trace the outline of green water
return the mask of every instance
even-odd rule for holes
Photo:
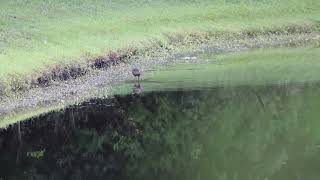
[[[143,139],[148,143],[143,149],[145,154],[133,173],[142,173],[137,179],[149,177],[145,179],[285,179],[318,179],[319,175],[318,168],[320,164],[319,151],[320,136],[319,131],[319,91],[318,87],[287,86],[289,87],[259,87],[221,88],[214,90],[206,90],[181,93],[177,92],[158,94],[157,103],[155,111],[148,110],[149,103],[144,103],[132,109],[133,119],[138,122],[142,122],[148,127]]]
[[[277,179],[281,180],[318,179],[320,174],[318,170],[320,163],[320,143],[319,118],[320,96],[319,85],[288,85],[286,86],[250,86],[182,91],[172,91],[147,93],[139,96],[134,95],[122,96],[107,100],[99,99],[59,112],[48,114],[21,124],[22,138],[22,147],[17,139],[17,127],[12,127],[1,133],[1,143],[0,158],[1,166],[0,175],[7,178],[18,177],[22,179],[29,177],[61,179],[105,179],[109,178],[116,179],[225,179],[240,180]]]
[[[80,105],[70,107],[62,111],[46,114],[11,127],[0,133],[0,179],[138,179],[211,180],[319,180],[320,154],[320,84],[313,80],[304,82],[296,81],[298,77],[293,71],[297,72],[298,65],[286,71],[292,73],[287,79],[293,80],[284,82],[261,75],[267,81],[251,82],[243,78],[240,84],[216,84],[215,77],[195,78],[191,80],[173,75],[192,71],[193,76],[187,73],[185,77],[197,77],[204,72],[204,68],[215,69],[214,57],[205,64],[193,64],[190,70],[184,68],[191,64],[181,64],[164,68],[159,71],[146,73],[141,85],[145,91],[140,94],[124,95],[131,91],[132,83],[117,88],[119,95],[108,99],[93,99]],[[176,69],[166,81],[160,79],[164,72],[170,72],[170,68]],[[310,68],[309,74],[314,76],[315,70]],[[243,72],[258,72],[251,69]],[[270,69],[275,66],[265,66]]]
[[[142,79],[144,91],[175,90],[176,89],[196,89],[217,87],[256,86],[291,84],[304,84],[320,82],[320,45],[311,45],[306,47],[288,48],[267,48],[235,53],[219,54],[221,55],[207,53],[199,54],[194,57],[198,58],[194,60],[182,60],[177,63],[161,67],[157,67],[153,70],[146,71]],[[131,91],[132,82],[115,88],[115,93],[121,93],[126,94]]]

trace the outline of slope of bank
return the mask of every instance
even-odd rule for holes
[[[2,94],[9,94],[13,91],[30,88],[35,84],[46,84],[54,75],[59,80],[64,80],[69,77],[73,77],[72,73],[77,72],[74,76],[83,75],[93,67],[99,67],[100,60],[106,61],[124,59],[132,55],[143,56],[182,47],[180,44],[196,46],[214,37],[230,37],[242,34],[253,36],[260,34],[287,34],[307,32],[319,32],[320,3],[316,0],[286,0],[280,1],[276,0],[264,1],[244,0],[227,2],[218,0],[214,1],[173,1],[167,0],[155,1],[107,1],[97,0],[93,2],[79,1],[53,1],[49,0],[41,1],[32,0],[28,1],[16,0],[18,1],[0,1],[0,8],[0,89]]]
[[[0,127],[5,127],[10,124],[36,116],[45,112],[62,108],[73,104],[77,104],[92,98],[99,97],[109,97],[115,94],[123,94],[130,93],[133,84],[131,72],[132,67],[137,67],[145,72],[142,83],[146,91],[153,90],[160,90],[164,88],[199,87],[206,85],[211,87],[229,85],[271,84],[294,83],[305,83],[316,82],[320,80],[318,75],[320,51],[319,52],[320,34],[316,33],[307,33],[305,34],[279,35],[258,36],[254,38],[253,37],[231,38],[219,40],[212,40],[210,44],[204,44],[196,48],[192,48],[188,51],[175,51],[170,54],[165,53],[160,56],[148,59],[142,58],[138,58],[126,63],[121,63],[106,69],[97,69],[81,77],[61,82],[57,82],[47,87],[39,87],[28,90],[14,97],[10,97],[2,100],[0,104]],[[171,65],[183,63],[185,65],[178,65],[176,69],[167,69],[167,71],[162,71],[163,65]],[[213,59],[200,55],[205,52],[214,56],[212,64],[205,59]],[[240,54],[236,53],[229,55],[225,53],[239,52],[240,51],[249,51]],[[262,50],[251,52],[249,50],[258,48]],[[273,47],[277,49],[268,50],[269,47]],[[119,85],[125,88],[114,88]],[[194,60],[193,56],[200,56]],[[160,71],[153,71],[159,69]]]

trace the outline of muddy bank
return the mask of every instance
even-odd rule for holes
[[[62,79],[57,75],[55,80],[52,76],[48,75],[48,80],[43,81],[46,83],[39,82],[35,82],[37,85],[32,88],[21,91],[13,97],[3,97],[0,106],[0,120],[11,114],[27,111],[38,107],[63,106],[75,103],[79,103],[89,98],[99,96],[107,96],[113,85],[133,79],[131,72],[132,67],[137,67],[144,71],[148,71],[157,66],[184,61],[195,54],[203,52],[224,53],[242,51],[254,48],[285,46],[295,46],[304,45],[313,42],[319,42],[320,37],[318,33],[299,33],[287,35],[264,35],[256,36],[244,35],[239,37],[233,38],[232,37],[208,40],[206,43],[198,42],[199,46],[193,48],[173,51],[168,50],[161,53],[151,53],[147,56],[139,57],[137,52],[131,56],[124,57],[117,54],[110,54],[106,57],[95,58],[90,65],[91,69],[77,69],[72,71],[77,72],[73,76],[69,75],[68,78]],[[198,63],[198,59],[194,59],[194,63]],[[50,72],[51,75],[55,73]]]

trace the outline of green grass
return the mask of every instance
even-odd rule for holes
[[[8,81],[10,77],[20,78],[36,74],[44,70],[51,65],[63,62],[75,62],[83,57],[100,55],[112,50],[134,47],[139,49],[154,40],[159,40],[164,43],[168,43],[168,34],[203,33],[223,33],[251,31],[280,30],[289,26],[310,28],[318,25],[320,20],[320,4],[318,0],[242,0],[226,2],[221,0],[211,1],[144,1],[140,0],[134,1],[111,1],[97,0],[89,2],[82,0],[46,0],[42,1],[34,0],[25,1],[21,0],[8,1],[0,0],[0,80]]]

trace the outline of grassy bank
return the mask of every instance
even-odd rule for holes
[[[320,80],[319,68],[320,70],[320,49],[318,44],[306,47],[286,48],[268,48],[236,53],[216,55],[217,54],[202,54],[196,64],[191,62],[180,63],[166,67],[160,67],[155,71],[145,72],[142,83],[145,92],[150,91],[156,91],[181,88],[191,89],[204,88],[212,88],[220,86],[245,86],[252,87],[261,85],[265,86],[279,84],[309,84],[318,83]],[[4,117],[0,117],[0,129],[14,123],[52,110],[64,108],[64,105],[55,105],[55,107],[49,106],[45,108],[41,107],[34,107],[25,111],[9,114]],[[128,94],[132,92],[132,88],[133,82],[116,87],[112,92],[106,92],[109,97],[112,93],[119,94]]]
[[[313,46],[290,48],[270,48],[250,51],[230,54],[217,55],[206,54],[200,55],[198,64],[190,63],[183,63],[174,65],[167,67],[159,67],[157,71],[145,72],[142,82],[145,92],[152,91],[167,90],[179,88],[195,89],[200,88],[212,88],[220,86],[240,86],[253,87],[261,85],[266,86],[278,84],[282,85],[287,84],[310,84],[319,83],[320,79],[319,68],[320,70],[320,49],[318,44]],[[45,108],[41,107],[11,114],[0,118],[0,128],[6,127],[11,124],[50,111],[57,109],[62,109],[64,106],[55,105],[54,107],[49,106]],[[132,82],[114,88],[113,93],[119,94],[128,94],[132,92]],[[108,97],[112,94],[111,92],[107,92]]]
[[[155,2],[151,1],[108,1],[96,0],[90,3],[83,0],[75,0],[69,1],[61,0],[57,1],[49,0],[42,1],[32,0],[28,1],[17,0],[13,1],[0,1],[0,83],[9,84],[12,80],[31,78],[38,75],[54,65],[64,63],[83,63],[82,59],[87,59],[113,51],[131,48],[137,49],[151,46],[153,42],[159,42],[169,46],[181,40],[181,35],[190,34],[206,35],[215,34],[225,34],[243,32],[249,32],[253,33],[267,31],[277,32],[308,31],[317,31],[320,19],[320,3],[316,0],[286,0],[280,1],[276,0],[262,1],[246,0],[230,1],[226,2],[221,0],[211,1],[167,1],[163,0]]]

